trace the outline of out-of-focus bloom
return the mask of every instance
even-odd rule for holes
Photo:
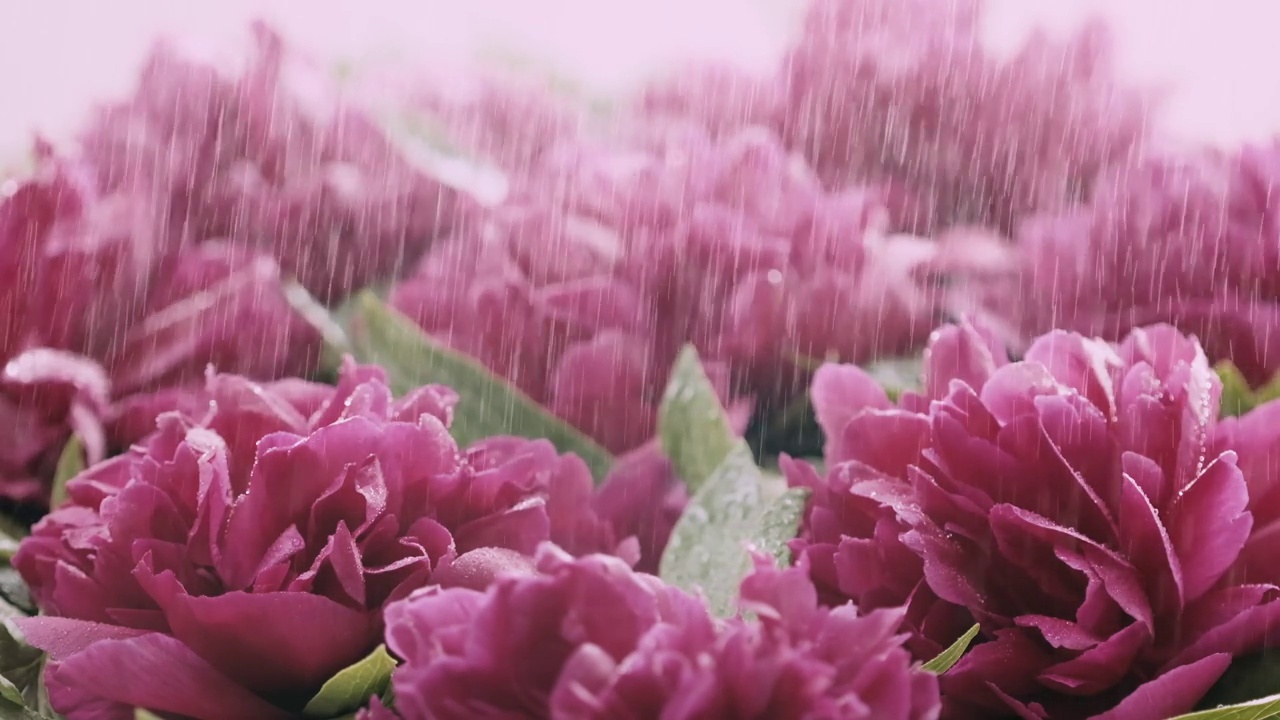
[[[241,76],[228,78],[215,68],[184,57],[169,44],[158,45],[147,62],[135,94],[127,101],[104,108],[81,139],[84,151],[105,190],[139,193],[155,204],[160,232],[172,245],[224,238],[273,258],[317,297],[337,300],[352,290],[392,276],[423,252],[449,221],[452,199],[439,183],[411,166],[387,139],[370,114],[344,101],[333,77],[288,53],[281,38],[261,23],[254,26],[257,51]]]
[[[585,464],[574,456],[559,456],[548,442],[496,437],[459,450],[446,429],[457,396],[446,387],[428,386],[394,400],[379,368],[346,365],[339,386],[317,405],[321,388],[285,384],[267,388],[227,374],[210,378],[208,411],[197,423],[172,413],[159,417],[158,429],[126,454],[94,466],[67,485],[71,502],[40,521],[13,560],[46,616],[22,622],[28,640],[52,655],[47,677],[54,706],[67,717],[119,717],[109,713],[136,706],[203,720],[292,717],[329,676],[370,652],[382,637],[382,606],[429,582],[482,588],[497,572],[533,571],[529,555],[553,534],[548,509],[564,484],[591,483]]]
[[[756,614],[757,620],[713,621],[702,602],[648,575],[635,573],[613,558],[595,555],[574,561],[550,545],[538,554],[538,575],[500,578],[483,593],[460,589],[426,589],[387,609],[387,637],[390,648],[406,662],[393,675],[397,715],[407,720],[490,716],[542,718],[790,718],[795,717],[936,718],[938,710],[936,678],[913,669],[897,633],[900,612],[884,610],[861,616],[851,607],[822,609],[803,570],[761,567],[742,584],[742,610]],[[378,705],[367,715],[372,718],[396,717]]]
[[[1024,328],[1031,334],[1058,326],[1117,340],[1134,327],[1157,322],[1170,323],[1201,338],[1211,360],[1230,359],[1252,384],[1262,384],[1280,371],[1280,205],[1273,197],[1280,185],[1280,140],[1229,152],[1208,151],[1154,159],[1118,173],[1098,189],[1090,205],[1069,214],[1041,216],[1026,224],[1018,239],[1023,257],[1021,297],[1037,297],[1035,302],[1017,302]]]
[[[807,543],[816,571],[824,561],[840,593],[858,598],[897,597],[910,585],[901,568],[885,573],[885,553],[905,547],[918,556],[927,587],[940,601],[964,608],[983,626],[984,638],[942,680],[950,715],[971,716],[1162,718],[1190,710],[1225,669],[1231,656],[1274,642],[1275,586],[1240,584],[1246,544],[1265,544],[1265,539],[1251,539],[1250,493],[1226,429],[1214,434],[1221,386],[1198,343],[1166,325],[1136,330],[1117,346],[1059,331],[1038,338],[1019,362],[1011,363],[989,335],[964,326],[941,330],[928,351],[925,397],[909,396],[895,409],[849,369],[826,370],[816,404],[843,432],[833,437],[837,464],[810,514]],[[893,512],[891,516],[866,505],[877,500]]]
[[[39,144],[34,176],[17,184],[11,194],[0,199],[0,362],[7,363],[0,393],[4,431],[20,440],[0,451],[0,493],[23,502],[42,500],[41,483],[52,477],[53,463],[72,430],[83,440],[91,461],[100,460],[105,449],[100,423],[111,415],[110,401],[140,393],[201,383],[207,366],[264,378],[304,372],[315,362],[319,337],[289,306],[278,268],[272,260],[217,243],[166,250],[149,219],[150,204],[133,195],[98,193],[81,164],[55,155],[51,146]]]
[[[783,64],[789,95],[786,134],[829,182],[881,180],[910,198],[918,215],[896,218],[910,231],[924,233],[958,223],[992,224],[1008,230],[1028,211],[1059,209],[1085,197],[1099,171],[1133,153],[1144,135],[1149,97],[1117,81],[1108,29],[1101,21],[1091,23],[1064,42],[1037,30],[1013,56],[1004,57],[981,38],[982,1],[819,0],[811,6],[801,36]]]
[[[1118,80],[1108,28],[1096,21],[1062,41],[1039,30],[1010,56],[982,38],[983,0],[815,0],[810,5],[799,35],[773,76],[757,78],[712,66],[647,90],[636,107],[669,118],[683,115],[718,133],[757,122],[781,131],[788,146],[804,154],[828,187],[873,184],[887,191],[896,230],[927,235],[949,226],[971,224],[997,226],[1007,232],[1029,211],[1062,209],[1086,197],[1101,170],[1127,159],[1141,145],[1153,96]]]
[[[711,366],[726,369],[729,397],[786,398],[803,388],[812,360],[832,353],[855,361],[905,351],[923,341],[939,312],[939,297],[924,281],[937,249],[920,239],[884,236],[885,214],[873,193],[826,194],[801,162],[785,153],[776,136],[758,128],[715,141],[702,134],[659,138],[635,148],[597,149],[582,143],[549,151],[539,165],[516,181],[511,199],[468,232],[428,254],[414,277],[397,287],[392,302],[435,337],[474,357],[613,451],[632,449],[652,437],[657,404],[672,360],[683,343],[693,342]]]
[[[491,74],[447,78],[435,76],[428,79],[425,90],[420,86],[407,93],[414,100],[408,111],[426,123],[452,151],[493,164],[505,171],[519,172],[536,162],[543,153],[558,144],[575,138],[585,130],[585,118],[580,108],[559,96],[544,83]]]

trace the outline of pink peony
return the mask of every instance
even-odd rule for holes
[[[495,437],[460,450],[446,430],[457,396],[447,388],[431,385],[394,400],[379,369],[346,364],[338,387],[317,404],[322,386],[261,386],[231,374],[210,377],[206,414],[191,420],[173,412],[159,417],[157,430],[124,455],[93,466],[69,484],[70,503],[40,521],[13,560],[45,616],[21,621],[27,640],[51,654],[47,679],[54,707],[68,717],[131,717],[134,706],[197,719],[293,717],[326,679],[372,650],[382,636],[382,606],[428,583],[483,588],[495,573],[532,569],[528,554],[563,530],[551,528],[552,507],[592,486],[582,460],[557,454],[548,442]]]
[[[1262,384],[1280,371],[1280,205],[1271,198],[1280,184],[1280,140],[1266,145],[1248,146],[1230,153],[1212,151],[1156,159],[1118,173],[1098,189],[1090,206],[1061,216],[1046,215],[1028,223],[1019,236],[1024,281],[1017,291],[1022,298],[1034,293],[1040,301],[1017,304],[1023,326],[1030,334],[1058,326],[1117,340],[1134,327],[1152,323],[1170,323],[1201,338],[1211,360],[1230,359],[1253,384]]]
[[[240,77],[226,77],[211,66],[185,58],[167,43],[156,46],[145,66],[136,93],[125,102],[104,108],[84,134],[82,145],[103,189],[141,194],[157,207],[158,231],[170,243],[189,243],[222,238],[270,256],[320,299],[335,300],[360,287],[392,276],[424,250],[449,221],[453,200],[440,184],[411,166],[384,135],[371,114],[346,102],[325,70],[289,54],[281,37],[260,23],[253,26],[257,51]]]
[[[742,608],[759,619],[715,622],[699,600],[603,555],[573,560],[552,546],[538,553],[538,575],[501,577],[486,591],[428,588],[387,609],[387,643],[406,663],[394,674],[395,714],[375,705],[368,718],[554,717],[559,718],[797,718],[801,717],[898,718],[935,718],[939,709],[935,677],[915,670],[895,631],[901,614],[886,610],[860,616],[850,607],[828,610],[817,605],[815,592],[802,571],[760,568],[742,584]]]
[[[36,172],[0,201],[0,359],[5,377],[0,383],[0,424],[20,441],[0,451],[0,494],[24,503],[42,501],[58,455],[72,430],[84,441],[91,462],[101,459],[107,448],[101,425],[115,414],[110,402],[140,393],[200,383],[210,362],[224,370],[263,378],[303,372],[315,363],[319,337],[288,304],[276,263],[218,243],[169,250],[151,228],[147,204],[134,195],[98,193],[80,164],[56,155],[48,145],[39,144]]]
[[[1197,342],[1164,325],[1134,331],[1117,347],[1062,331],[1037,338],[1020,362],[1011,363],[990,335],[963,324],[940,331],[927,352],[925,396],[906,395],[895,408],[855,369],[826,368],[815,388],[815,403],[826,424],[843,428],[832,436],[833,471],[819,485],[799,547],[821,585],[871,606],[901,598],[918,571],[933,599],[926,609],[934,620],[962,607],[984,628],[983,640],[942,679],[950,717],[1161,718],[1191,710],[1235,656],[1268,644],[1278,607],[1274,585],[1241,585],[1276,580],[1250,573],[1249,554],[1265,547],[1265,532],[1251,537],[1250,488],[1268,486],[1260,454],[1246,439],[1259,436],[1233,422],[1215,431],[1220,385]],[[920,560],[896,562],[906,548]],[[1249,464],[1237,465],[1236,439]]]
[[[671,362],[682,345],[692,341],[712,366],[727,369],[730,397],[754,396],[763,400],[786,399],[803,389],[812,359],[832,353],[855,360],[905,351],[922,341],[939,313],[939,298],[923,276],[935,256],[934,246],[915,239],[884,236],[884,212],[872,193],[826,194],[803,166],[787,156],[775,135],[751,131],[714,141],[702,135],[655,138],[632,149],[602,150],[583,144],[550,150],[539,165],[517,183],[510,199],[460,236],[428,253],[415,276],[396,287],[392,302],[435,337],[476,358],[560,416],[619,453],[652,438],[657,406]]]

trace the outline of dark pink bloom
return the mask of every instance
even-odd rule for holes
[[[924,233],[955,224],[976,223],[1011,229],[1017,219],[1032,210],[1057,210],[1085,197],[1099,173],[1112,164],[1127,159],[1142,140],[1150,97],[1118,81],[1108,27],[1095,21],[1063,42],[1037,31],[1010,57],[987,45],[981,36],[982,0],[939,3],[932,0],[820,0],[811,5],[800,36],[784,62],[782,75],[789,97],[784,129],[790,142],[809,158],[827,183],[882,181],[908,198],[896,220],[908,230]]]
[[[1231,359],[1251,383],[1262,384],[1280,371],[1280,205],[1272,198],[1280,184],[1280,140],[1227,153],[1212,151],[1157,158],[1117,173],[1097,189],[1091,204],[1072,213],[1039,217],[1028,223],[1018,236],[1023,256],[1021,298],[1032,292],[1042,300],[1018,304],[1024,329],[1031,334],[1059,326],[1116,340],[1133,328],[1152,323],[1170,323],[1201,338],[1212,361]]]
[[[1198,343],[1163,325],[1135,331],[1118,347],[1060,331],[1041,337],[1013,364],[990,335],[965,325],[940,330],[927,353],[925,396],[906,396],[895,409],[851,369],[826,369],[817,388],[819,413],[845,429],[833,438],[837,464],[816,498],[803,544],[825,583],[856,599],[899,598],[910,583],[904,566],[890,566],[884,559],[904,546],[921,559],[920,571],[936,599],[965,609],[983,626],[984,638],[942,681],[950,716],[1161,718],[1190,710],[1236,655],[1271,642],[1275,587],[1240,584],[1238,568],[1250,536],[1249,488],[1228,439],[1214,442],[1220,386]]]
[[[393,676],[397,714],[406,720],[491,716],[541,718],[781,718],[785,717],[936,718],[938,710],[936,678],[915,670],[897,632],[901,612],[884,610],[861,616],[851,607],[822,609],[803,570],[760,568],[742,584],[742,610],[756,614],[756,620],[714,621],[699,600],[603,555],[574,560],[549,545],[538,554],[538,575],[501,577],[483,593],[460,589],[426,589],[387,609],[388,646],[406,662]],[[369,717],[390,717],[385,710],[375,707]]]
[[[157,207],[158,232],[173,244],[223,238],[271,257],[319,298],[337,300],[352,290],[392,276],[421,253],[449,220],[453,201],[440,184],[407,163],[369,114],[345,100],[326,70],[288,53],[282,38],[260,23],[253,27],[257,51],[241,76],[229,77],[212,67],[184,57],[168,43],[157,46],[146,63],[136,92],[128,101],[102,109],[81,140],[103,189],[141,194]]]
[[[383,605],[429,582],[482,587],[496,574],[526,569],[536,545],[552,537],[551,506],[575,483],[591,484],[586,466],[574,456],[560,457],[547,442],[495,437],[460,450],[446,430],[457,395],[433,385],[393,399],[380,369],[347,364],[338,387],[316,406],[317,388],[257,385],[235,375],[210,378],[206,413],[191,420],[174,413],[160,416],[157,430],[126,454],[93,466],[69,484],[70,502],[39,522],[13,559],[45,616],[22,622],[25,635],[54,659],[47,676],[54,705],[69,717],[117,717],[121,708],[141,707],[203,720],[292,717],[328,677],[371,651],[381,636]]]
[[[415,276],[397,286],[392,302],[433,336],[474,357],[616,453],[631,449],[652,438],[657,406],[670,364],[683,343],[694,342],[703,358],[726,371],[729,397],[788,398],[803,389],[812,360],[832,353],[855,360],[905,351],[921,343],[937,317],[941,300],[922,277],[936,255],[932,243],[884,235],[885,214],[874,193],[825,193],[805,167],[787,156],[776,136],[753,130],[715,141],[701,134],[599,150],[584,143],[555,149],[516,183],[508,202],[427,255]]]
[[[151,224],[149,204],[136,195],[98,193],[79,163],[55,155],[48,145],[38,144],[36,173],[0,202],[0,361],[9,368],[0,391],[0,421],[5,431],[21,438],[0,457],[0,492],[15,500],[41,502],[57,456],[72,430],[80,436],[94,462],[106,452],[101,424],[115,414],[109,403],[141,392],[170,391],[202,382],[207,365],[264,379],[305,371],[315,363],[319,337],[288,304],[279,270],[272,260],[217,243],[168,249]],[[65,390],[49,390],[49,383],[78,390],[74,403]]]

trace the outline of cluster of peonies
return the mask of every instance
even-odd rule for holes
[[[537,554],[537,574],[501,576],[485,590],[430,587],[386,609],[388,645],[405,662],[394,674],[395,713],[377,703],[362,717],[368,720],[446,720],[481,717],[592,719],[691,718],[749,719],[838,717],[853,720],[926,720],[939,716],[937,677],[916,668],[897,633],[902,613],[885,609],[861,615],[850,605],[832,609],[820,607],[813,587],[802,569],[777,570],[763,563],[741,584],[741,611],[754,614],[755,620],[714,621],[702,601],[604,555],[575,560],[549,545]]]
[[[45,615],[20,622],[28,641],[50,653],[47,680],[53,707],[69,717],[131,717],[134,706],[205,720],[293,717],[329,677],[364,657],[381,641],[383,606],[425,585],[483,587],[499,572],[530,570],[537,545],[549,540],[570,548],[599,541],[611,528],[580,504],[593,485],[585,464],[575,456],[560,456],[547,441],[493,437],[459,449],[447,431],[457,396],[445,386],[425,386],[395,400],[379,368],[348,363],[336,388],[293,380],[259,386],[235,374],[209,377],[210,402],[201,416],[162,413],[153,432],[125,454],[93,466],[68,484],[69,502],[38,523],[13,560]]]
[[[970,622],[982,625],[982,640],[941,681],[950,717],[1095,717],[1156,720],[1190,710],[1228,667],[1230,659],[1273,644],[1280,580],[1273,563],[1275,511],[1266,507],[1277,479],[1274,459],[1280,442],[1273,420],[1279,405],[1268,405],[1242,418],[1218,422],[1220,383],[1198,343],[1166,325],[1137,329],[1116,346],[1059,330],[1039,337],[1017,363],[985,331],[965,323],[938,330],[926,354],[925,388],[891,403],[876,383],[856,367],[829,365],[820,371],[812,393],[828,438],[826,478],[801,461],[784,464],[792,483],[815,488],[803,531],[794,544],[827,602],[854,601],[862,610],[906,604],[905,626],[923,649],[951,640]]]
[[[1253,385],[1267,382],[1280,370],[1280,206],[1273,197],[1280,182],[1280,141],[1227,151],[1210,151],[1155,158],[1116,172],[1087,205],[1064,214],[1047,214],[1029,221],[1018,234],[1021,282],[1012,289],[1024,298],[1034,289],[1043,301],[1017,304],[1023,311],[1018,320],[1026,331],[1036,333],[1059,327],[1117,340],[1134,327],[1165,322],[1200,337],[1211,360],[1230,359]]]
[[[914,237],[888,235],[887,214],[877,194],[867,191],[826,192],[804,164],[787,153],[774,133],[755,127],[716,140],[699,131],[662,133],[630,146],[600,148],[582,140],[547,149],[532,169],[515,179],[510,198],[496,209],[472,216],[455,238],[430,250],[414,275],[396,286],[391,302],[438,340],[475,357],[561,417],[618,453],[634,448],[652,438],[657,405],[671,362],[682,345],[692,341],[735,397],[752,396],[763,402],[787,399],[804,389],[813,359],[833,355],[853,361],[906,352],[921,343],[941,316],[944,296],[932,282],[942,267],[940,246]]]
[[[0,497],[24,506],[44,502],[57,459],[72,430],[85,446],[90,463],[126,446],[151,429],[158,409],[199,406],[206,365],[260,379],[307,375],[315,370],[321,338],[289,301],[286,281],[294,278],[326,301],[393,274],[423,251],[449,219],[453,200],[441,185],[403,160],[367,113],[337,98],[317,68],[292,73],[280,37],[258,26],[258,54],[242,78],[224,78],[209,66],[185,60],[165,44],[152,53],[135,96],[96,115],[75,156],[59,155],[47,142],[36,143],[32,175],[0,187],[0,429],[16,440],[0,444]]]
[[[279,268],[271,259],[242,251],[222,242],[174,248],[153,232],[149,219],[151,206],[134,195],[98,191],[84,164],[55,155],[47,145],[40,144],[35,176],[13,185],[0,201],[0,425],[15,442],[0,445],[0,496],[20,504],[43,503],[57,458],[72,430],[84,445],[90,462],[102,459],[109,447],[136,439],[128,428],[115,422],[118,408],[113,401],[200,382],[210,361],[228,371],[263,377],[303,374],[314,362],[319,338],[288,305]]]
[[[1028,212],[1061,210],[1086,197],[1102,172],[1138,152],[1145,140],[1147,117],[1156,99],[1149,91],[1125,85],[1118,77],[1107,26],[1091,23],[1064,40],[1037,31],[1012,55],[983,39],[984,0],[818,0],[810,5],[799,35],[774,74],[759,78],[716,65],[683,72],[676,80],[650,88],[638,102],[642,112],[698,121],[714,132],[730,132],[749,122],[776,128],[787,144],[808,158],[828,188],[870,182],[883,186],[890,195],[896,229],[926,234],[957,225],[978,224],[1011,231]]]
[[[330,300],[394,275],[426,249],[448,225],[456,202],[442,185],[407,162],[369,110],[346,100],[329,71],[290,54],[278,34],[259,23],[253,27],[257,50],[241,75],[227,78],[213,66],[189,60],[167,43],[157,46],[145,64],[137,90],[129,100],[103,108],[81,138],[82,149],[102,188],[139,194],[153,202],[158,231],[174,243],[197,243],[219,237],[270,256],[319,299]]]

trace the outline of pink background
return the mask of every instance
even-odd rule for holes
[[[798,17],[801,0],[383,0],[289,2],[265,0],[227,0],[192,2],[152,0],[10,0],[0,3],[0,68],[0,149],[24,146],[32,126],[58,134],[74,126],[93,99],[125,90],[151,36],[172,31],[213,48],[242,36],[245,21],[259,15],[274,20],[294,40],[313,49],[357,59],[398,56],[439,67],[496,53],[519,56],[545,65],[602,93],[624,91],[640,78],[688,58],[713,57],[764,67],[776,57]],[[1265,0],[993,0],[989,31],[993,41],[1015,42],[1032,23],[1067,28],[1088,12],[1100,10],[1114,21],[1123,44],[1125,71],[1138,77],[1175,82],[1173,104],[1163,123],[1167,129],[1190,138],[1223,143],[1269,135],[1280,127],[1280,2]]]

